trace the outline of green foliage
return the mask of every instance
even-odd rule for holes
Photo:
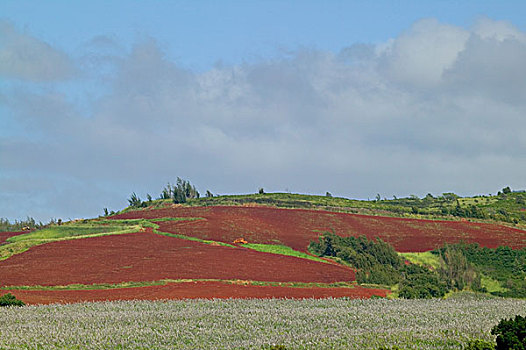
[[[359,270],[356,276],[357,282],[362,283],[374,284],[387,285],[393,285],[400,282],[401,278],[399,271],[391,266],[387,265],[376,264],[367,270]]]
[[[130,206],[134,208],[146,207],[146,203],[142,201],[138,195],[134,192],[133,192],[128,200]]]
[[[491,334],[496,335],[497,350],[511,349],[516,350],[526,350],[526,317],[525,317],[516,314],[515,319],[503,319],[491,330]]]
[[[480,278],[480,274],[476,273],[473,266],[467,260],[460,245],[451,245],[447,244],[439,250],[440,264],[438,271],[443,280],[447,285],[448,289],[461,290],[469,286],[475,290],[479,290],[481,285]]]
[[[447,286],[439,277],[437,273],[419,265],[405,265],[398,254],[391,245],[379,239],[369,241],[365,236],[355,237],[341,237],[331,232],[326,232],[319,238],[319,242],[310,242],[309,251],[319,256],[335,257],[358,269],[356,279],[358,283],[390,285],[399,284],[399,296],[406,299],[440,297],[444,296],[447,290]]]
[[[479,339],[472,339],[471,341],[470,339],[466,345],[463,349],[466,350],[492,350],[496,349],[494,343],[485,340]]]
[[[197,199],[201,197],[195,186],[191,185],[189,181],[181,179],[180,177],[177,177],[176,184],[172,186],[169,182],[162,191],[159,199],[171,199],[175,203],[184,203],[191,199]],[[207,190],[207,196],[212,194]]]
[[[493,288],[492,294],[505,297],[515,297],[526,298],[526,248],[515,250],[505,246],[501,246],[494,249],[483,247],[477,244],[456,244],[448,247],[462,252],[466,260],[472,267],[474,271],[480,275],[486,276],[492,280],[499,282],[502,288]],[[443,254],[445,247],[440,250],[435,252],[435,254]],[[480,277],[475,277],[475,284]]]
[[[404,267],[401,271],[403,277],[399,285],[399,297],[407,299],[413,299],[417,298],[422,299],[443,297],[447,291],[447,285],[442,281],[437,273],[433,272],[426,268],[418,265],[411,264]]]
[[[326,256],[337,257],[357,268],[362,269],[369,269],[376,265],[389,265],[395,268],[402,265],[402,261],[392,246],[378,238],[375,240],[368,240],[365,236],[355,237],[341,237],[332,232],[326,232],[319,238],[319,242],[311,242],[309,246],[309,251],[319,256]]]
[[[13,294],[9,293],[7,293],[0,297],[0,307],[15,306],[23,306],[26,304],[22,301],[17,299]]]

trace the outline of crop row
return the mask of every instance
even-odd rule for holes
[[[470,339],[477,338],[493,341],[489,331],[502,318],[526,313],[526,301],[519,300],[476,297],[471,295],[463,295],[443,300],[388,300],[384,299],[354,300],[343,299],[303,300],[274,299],[268,300],[197,300],[152,302],[148,301],[109,302],[38,306],[4,309],[0,315],[0,348],[58,349],[69,348],[113,349],[121,348],[140,349],[150,348],[161,349],[265,349],[274,344],[281,344],[290,349],[374,349],[384,346],[398,346],[405,349],[458,349]]]

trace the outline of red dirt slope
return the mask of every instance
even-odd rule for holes
[[[0,232],[0,245],[5,242],[8,238],[22,234],[29,232],[27,231],[19,231],[15,232]]]
[[[328,264],[292,257],[259,252],[243,248],[235,248],[216,246],[144,232],[138,233],[106,236],[55,242],[34,247],[27,251],[0,262],[0,284],[5,286],[14,285],[54,285],[106,283],[116,283],[132,281],[152,281],[164,279],[214,279],[231,280],[236,279],[260,281],[287,282],[317,282],[326,283],[354,280],[354,271],[346,267]]]
[[[389,291],[382,289],[371,289],[357,286],[353,288],[299,288],[264,286],[254,286],[232,285],[219,282],[189,282],[146,287],[103,290],[57,291],[29,291],[17,290],[9,291],[19,299],[29,304],[71,303],[85,301],[126,300],[142,299],[144,300],[214,298],[321,298],[334,297],[369,298],[374,295],[385,297]]]
[[[116,219],[177,217],[201,217],[206,220],[173,222],[159,222],[160,230],[173,233],[178,233],[199,238],[225,242],[231,242],[241,237],[251,243],[284,244],[298,250],[306,251],[308,244],[317,238],[321,232],[333,229],[338,234],[349,236],[365,235],[370,238],[378,237],[390,243],[400,252],[420,252],[435,249],[446,242],[451,243],[462,241],[470,243],[475,242],[487,247],[494,248],[500,245],[507,245],[513,248],[526,247],[526,231],[494,224],[454,221],[422,220],[373,216],[300,209],[281,209],[269,207],[236,207],[220,206],[218,207],[177,207],[154,210],[142,210],[125,213],[112,217]]]

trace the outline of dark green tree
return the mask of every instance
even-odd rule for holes
[[[141,206],[142,202],[138,195],[134,192],[133,192],[128,200],[130,206],[133,207],[138,208]]]
[[[507,319],[503,319],[491,330],[491,334],[496,335],[497,346],[496,349],[499,350],[509,349],[518,350],[526,350],[526,317],[516,315],[514,320],[513,318]]]
[[[13,306],[23,306],[26,304],[22,301],[17,299],[13,294],[9,293],[6,294],[0,297],[0,307]]]

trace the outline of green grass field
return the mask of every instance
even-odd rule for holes
[[[440,260],[439,256],[434,254],[430,252],[424,252],[420,253],[399,253],[402,257],[412,263],[427,267],[431,267],[437,269],[440,265]]]
[[[297,251],[287,246],[283,245],[260,244],[248,243],[241,246],[251,249],[262,252],[266,252],[276,254],[296,257],[311,260],[320,262],[327,263],[327,261],[315,256],[310,255],[303,252]]]

